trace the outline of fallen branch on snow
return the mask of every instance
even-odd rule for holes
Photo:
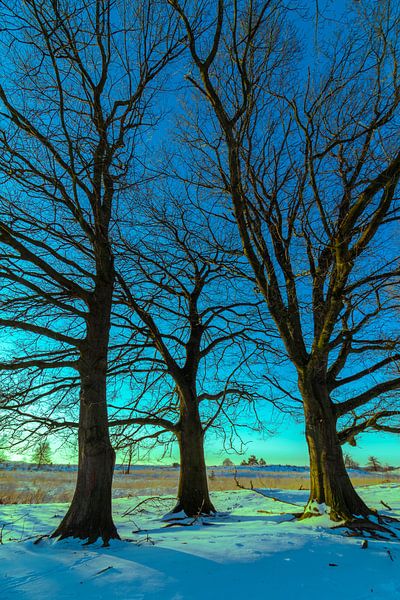
[[[168,501],[174,501],[177,499],[172,497],[154,496],[155,497],[150,497],[146,498],[133,507],[124,512],[121,516],[124,517],[131,515],[135,513],[139,507],[148,502],[153,501],[157,501],[161,502]]]
[[[389,505],[382,500],[380,500],[380,503],[386,508],[391,511],[392,509]]]
[[[241,489],[248,491],[252,491],[268,499],[285,504],[286,504],[297,507],[298,508],[303,508],[297,504],[287,501],[282,500],[278,498],[271,496],[268,495],[262,492],[260,489],[254,488],[252,480],[250,480],[250,488],[247,487],[241,484],[240,483],[237,478],[237,470],[235,470],[234,476],[234,480],[237,486]]]

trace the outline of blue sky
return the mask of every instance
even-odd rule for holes
[[[262,457],[269,463],[307,464],[308,459],[303,426],[286,418],[284,422],[274,435],[264,435],[243,431],[243,439],[246,444],[245,454],[255,454]],[[344,447],[345,451],[350,453],[354,459],[364,464],[372,453],[376,455],[382,462],[400,465],[400,451],[399,436],[387,434],[368,433],[358,437],[358,444],[356,448]],[[339,18],[340,12],[344,10],[346,4],[345,0],[316,0],[310,3],[310,12],[318,5],[320,13],[325,17],[329,15],[335,18],[336,24]],[[207,463],[212,464],[219,464],[228,453],[221,449],[221,440],[210,438],[206,443]],[[270,410],[267,406],[260,414],[267,425],[271,419]],[[72,458],[61,452],[54,452],[54,460],[67,461]],[[305,36],[311,40],[313,36],[308,35],[310,31],[309,27],[313,27],[311,18],[305,26]],[[159,458],[160,452],[155,450],[148,461],[154,462]],[[243,457],[231,454],[232,460],[239,462]],[[176,450],[171,457],[164,460],[169,461],[176,459],[178,455]],[[318,42],[318,30],[315,30],[314,40]],[[323,27],[320,22],[321,32]],[[56,440],[53,447],[57,446]]]

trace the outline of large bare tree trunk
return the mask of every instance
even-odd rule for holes
[[[304,517],[316,515],[312,510],[312,503],[325,504],[330,513],[330,519],[337,521],[343,520],[348,521],[358,516],[366,516],[371,514],[372,512],[356,492],[346,470],[341,446],[338,438],[336,426],[336,416],[326,388],[315,382],[307,385],[301,385],[303,397],[306,426],[306,438],[308,446],[310,461],[310,497],[304,513]]]
[[[182,511],[190,517],[200,514],[210,514],[216,512],[209,495],[207,473],[204,452],[204,433],[200,418],[197,399],[191,397],[186,400],[182,400],[180,426],[178,433],[177,433],[180,451],[180,475],[178,489],[178,501],[173,513]]]
[[[93,295],[88,318],[87,337],[81,348],[80,368],[81,380],[79,432],[79,460],[77,481],[74,496],[68,512],[53,535],[61,538],[76,537],[91,543],[101,537],[106,546],[110,539],[120,539],[113,521],[111,501],[112,495],[112,482],[115,459],[115,453],[111,445],[109,436],[106,391],[108,339],[109,335],[112,292],[112,282],[106,280],[99,283]]]

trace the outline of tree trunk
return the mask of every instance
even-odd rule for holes
[[[352,521],[358,516],[365,517],[373,513],[356,492],[345,467],[343,455],[336,428],[336,417],[334,413],[334,407],[329,397],[328,390],[316,382],[310,385],[301,385],[303,398],[306,424],[306,436],[310,460],[310,497],[302,517],[315,516],[319,508],[314,503],[326,505],[332,520],[337,521]]]
[[[128,460],[124,473],[125,474],[127,475],[131,473],[130,472],[132,461],[132,455],[133,453],[132,446],[130,446],[128,452]]]
[[[70,508],[52,537],[74,537],[87,540],[87,543],[92,543],[101,537],[106,546],[110,539],[120,539],[113,521],[111,501],[112,495],[112,482],[115,459],[115,453],[111,445],[109,436],[106,391],[107,373],[107,357],[112,291],[112,287],[99,286],[99,290],[94,292],[87,323],[87,337],[81,348],[80,367],[81,382],[79,431],[78,435],[79,447],[79,458],[76,488]]]
[[[193,517],[199,514],[209,515],[216,512],[209,496],[208,483],[204,451],[204,434],[200,418],[197,399],[191,398],[182,402],[181,411],[180,428],[177,434],[180,451],[180,473],[178,489],[178,501],[173,513],[183,511],[188,517]]]

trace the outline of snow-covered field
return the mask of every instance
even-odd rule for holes
[[[190,526],[172,525],[161,518],[172,506],[172,500],[147,501],[132,511],[143,498],[118,499],[114,503],[114,514],[123,542],[111,542],[110,548],[102,548],[100,542],[88,547],[75,540],[57,542],[46,538],[34,546],[34,536],[46,534],[54,529],[66,509],[66,504],[12,505],[0,507],[0,525],[4,544],[0,546],[0,600],[86,599],[157,600],[229,600],[247,598],[271,600],[333,600],[400,599],[400,540],[392,538],[381,540],[369,539],[367,547],[363,548],[362,539],[344,535],[343,529],[334,529],[325,515],[301,522],[293,520],[292,511],[299,512],[307,499],[307,491],[265,490],[280,501],[265,498],[251,491],[214,492],[213,499],[219,514]],[[400,486],[396,483],[361,488],[360,492],[367,502],[387,515],[400,517]]]

